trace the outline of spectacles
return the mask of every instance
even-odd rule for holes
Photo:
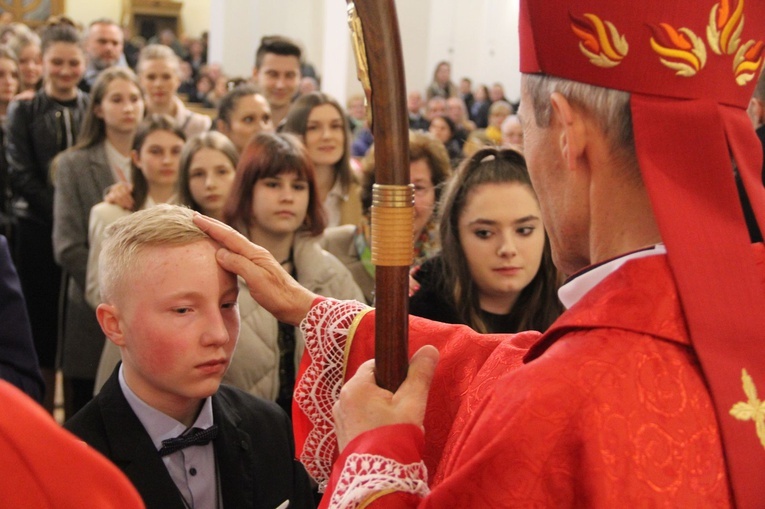
[[[416,196],[420,196],[421,197],[425,195],[429,192],[434,189],[434,186],[427,186],[416,184],[414,186],[414,192]]]

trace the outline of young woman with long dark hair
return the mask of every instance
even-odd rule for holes
[[[441,254],[424,263],[414,277],[421,287],[410,299],[410,313],[443,322],[465,324],[480,332],[515,332],[528,329],[544,331],[563,310],[557,296],[559,281],[558,272],[553,263],[537,199],[531,184],[523,156],[517,151],[488,148],[480,151],[463,163],[450,182],[442,198],[440,213]]]

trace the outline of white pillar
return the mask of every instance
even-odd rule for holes
[[[324,11],[322,47],[322,64],[320,72],[322,80],[322,91],[334,97],[344,106],[349,93],[349,85],[354,94],[353,83],[356,75],[355,62],[352,57],[352,47],[350,41],[350,30],[347,23],[346,4],[343,0],[324,0]],[[360,84],[356,89],[361,90]]]
[[[215,0],[211,2],[209,17],[210,25],[208,55],[208,63],[219,63],[226,74],[233,77],[238,76],[247,78],[251,76],[254,63],[254,56],[263,30],[261,26],[264,17],[260,15],[261,5],[260,0]]]

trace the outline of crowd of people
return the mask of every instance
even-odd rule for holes
[[[705,356],[708,334],[697,332],[701,306],[686,299],[695,288],[683,275],[679,231],[656,200],[667,197],[645,169],[646,153],[664,153],[645,130],[653,108],[643,96],[682,97],[682,85],[633,84],[634,77],[581,77],[569,62],[551,64],[534,53],[553,52],[542,39],[543,15],[533,10],[523,45],[521,101],[510,101],[501,83],[475,84],[468,76],[454,83],[450,61],[437,62],[430,84],[407,93],[410,178],[414,193],[409,299],[412,333],[410,375],[393,398],[373,383],[375,276],[371,236],[376,150],[363,95],[342,102],[321,91],[321,81],[296,42],[280,35],[262,37],[249,78],[232,77],[207,59],[206,38],[181,41],[167,29],[150,40],[127,39],[121,26],[105,17],[82,27],[62,16],[35,31],[17,22],[0,28],[0,187],[0,316],[9,346],[0,344],[0,374],[53,414],[57,371],[63,376],[63,426],[118,466],[127,479],[96,455],[79,458],[125,494],[125,506],[186,507],[292,507],[380,505],[505,506],[516,504],[610,507],[618,500],[648,500],[657,464],[637,459],[635,426],[658,423],[673,441],[691,447],[695,455],[661,473],[678,481],[651,501],[696,504],[701,493],[720,504],[748,500],[722,452],[734,442],[715,428],[716,400],[705,389],[716,367]],[[748,241],[759,241],[763,199],[751,180],[765,184],[749,148],[740,148],[745,129],[727,125]],[[647,378],[668,376],[694,395],[682,408],[665,409],[668,388]],[[765,80],[761,80],[748,107],[750,121],[762,130]],[[20,395],[0,383],[0,398],[17,402]],[[50,439],[71,448],[71,436],[57,430]],[[18,414],[50,429],[36,410]],[[626,89],[641,100],[631,113],[629,94],[603,87]],[[731,241],[726,247],[735,261],[742,248]],[[622,418],[628,429],[606,422],[611,416]],[[684,427],[706,427],[701,439]],[[614,459],[624,442],[630,457]],[[630,127],[612,135],[611,124]],[[743,373],[763,374],[748,363]]]

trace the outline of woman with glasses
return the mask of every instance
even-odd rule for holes
[[[415,267],[439,252],[440,246],[435,210],[441,188],[452,174],[449,157],[443,144],[430,134],[419,131],[410,131],[409,137],[410,157],[410,177],[415,193],[413,233],[413,254]],[[375,160],[373,147],[363,161],[363,183],[361,193],[361,198],[364,214],[358,225],[345,225],[324,230],[323,247],[336,256],[349,268],[356,282],[362,290],[368,303],[373,302],[375,269],[371,262],[371,245],[370,210],[372,203],[372,191],[374,183]]]

